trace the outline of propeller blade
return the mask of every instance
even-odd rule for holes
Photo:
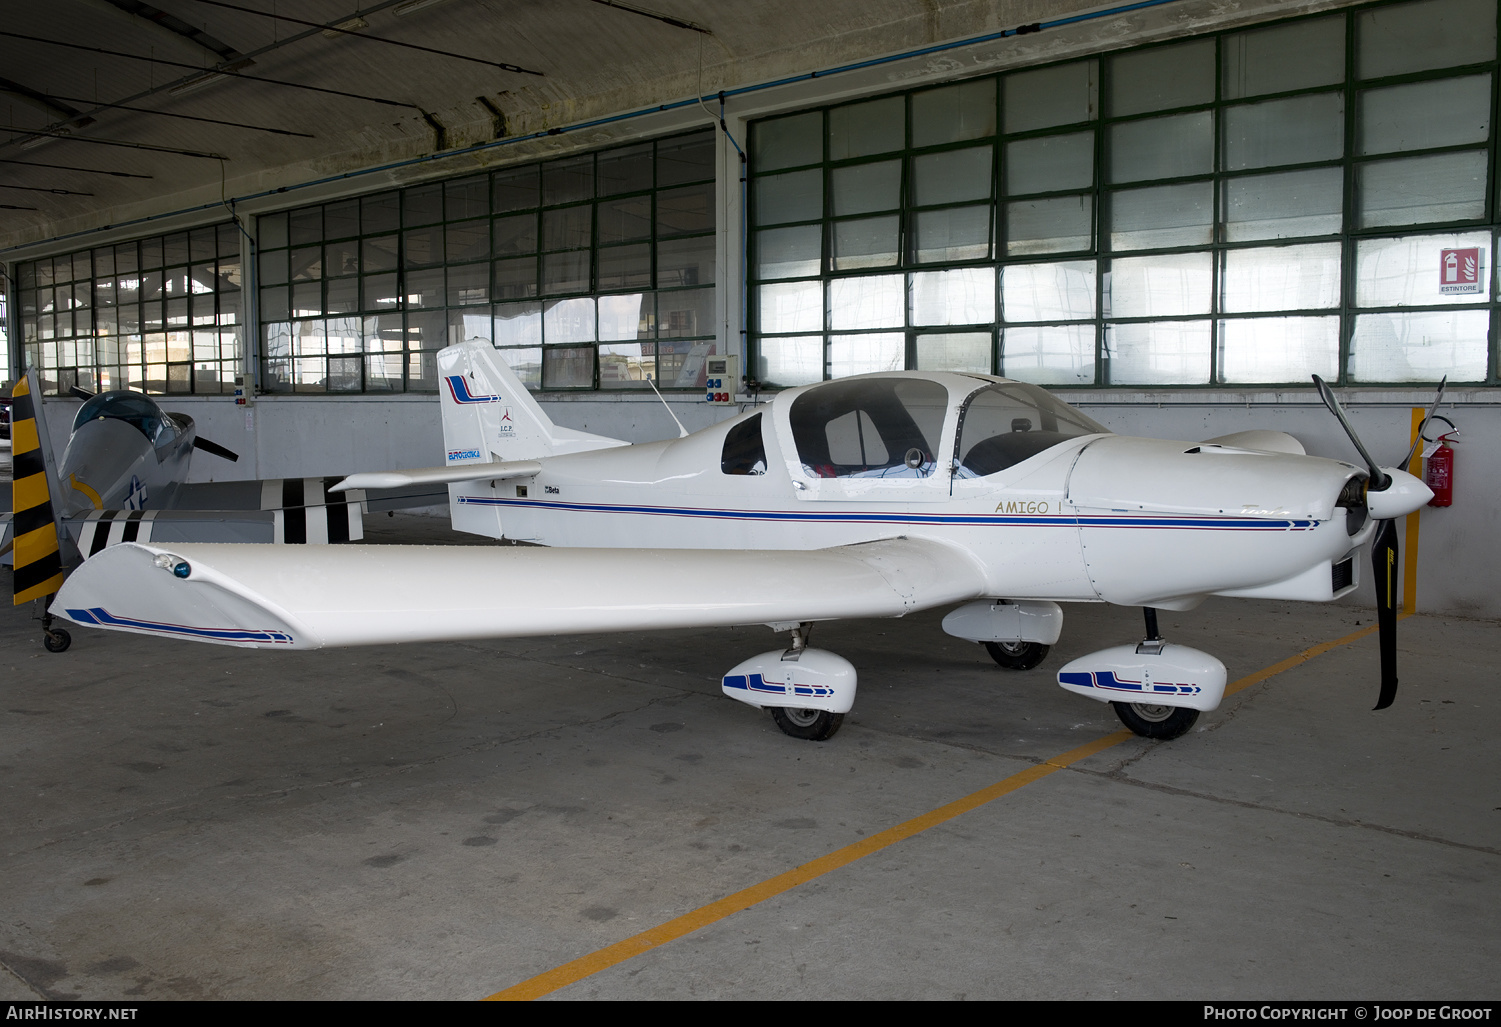
[[[1326,407],[1334,414],[1367,465],[1369,473],[1368,490],[1382,492],[1390,483],[1390,477],[1382,472],[1362,443],[1347,419],[1342,409],[1329,386],[1320,376],[1315,374],[1312,378]]]
[[[1434,400],[1422,422],[1420,423],[1418,431],[1404,460],[1399,466],[1403,470],[1408,468],[1420,444],[1423,440],[1423,433],[1429,421],[1433,419],[1442,400],[1447,385],[1447,375],[1441,381]]]
[[[237,453],[211,441],[200,437],[195,437],[193,444],[194,449],[200,450],[236,463],[239,458]]]
[[[1375,710],[1385,709],[1393,703],[1397,689],[1396,659],[1397,571],[1399,560],[1397,533],[1394,520],[1380,520],[1372,546],[1374,581],[1376,590],[1381,672],[1380,694]]]
[[[74,397],[85,400],[92,399],[95,393],[75,385],[69,387],[69,394]]]

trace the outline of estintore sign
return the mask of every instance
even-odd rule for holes
[[[1479,247],[1443,249],[1440,255],[1440,294],[1483,293],[1484,257],[1484,248]]]

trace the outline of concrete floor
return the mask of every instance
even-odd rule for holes
[[[1062,641],[1036,671],[1001,672],[979,648],[942,634],[937,611],[905,620],[820,624],[813,643],[850,657],[862,674],[856,708],[829,743],[793,741],[763,714],[721,696],[718,674],[777,641],[765,628],[568,637],[304,653],[261,653],[76,629],[69,653],[46,654],[29,606],[0,613],[0,998],[481,998],[923,813],[1118,729],[1112,711],[1052,683],[1063,661],[1140,635],[1136,610],[1072,606]],[[1130,740],[853,864],[552,993],[555,998],[907,998],[1498,999],[1501,952],[1501,764],[1495,623],[1418,615],[1401,624],[1402,690],[1394,708],[1375,714],[1375,637],[1334,650],[1233,696],[1176,742]],[[1192,614],[1162,614],[1165,635],[1220,656],[1234,680],[1371,621],[1356,607],[1214,600]],[[399,516],[373,525],[372,541],[425,541],[448,532],[442,522]]]

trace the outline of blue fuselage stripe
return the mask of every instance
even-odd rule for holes
[[[458,503],[468,505],[566,512],[681,517],[700,519],[778,521],[813,523],[858,523],[960,526],[991,526],[1153,528],[1234,530],[1306,530],[1318,527],[1318,519],[1265,519],[1228,516],[1184,516],[1048,515],[926,514],[910,512],[835,510],[813,512],[573,503],[541,500],[459,496]]]
[[[211,629],[117,617],[102,608],[72,609],[67,611],[70,617],[80,623],[109,627],[134,628],[140,630],[230,641],[255,641],[281,643],[290,643],[294,640],[288,633],[271,630],[236,629]]]

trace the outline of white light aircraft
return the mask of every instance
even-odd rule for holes
[[[1357,587],[1356,550],[1375,535],[1384,603],[1382,706],[1394,695],[1395,518],[1420,508],[1432,493],[1405,471],[1311,457],[1286,433],[1255,430],[1198,443],[1121,437],[1035,386],[981,374],[900,372],[859,376],[791,389],[725,423],[677,439],[636,445],[555,426],[489,345],[467,342],[439,353],[446,465],[424,470],[350,476],[338,489],[448,485],[454,528],[538,545],[494,547],[301,547],[137,543],[111,547],[90,558],[65,585],[53,610],[79,624],[241,646],[290,649],[578,632],[757,624],[791,632],[791,645],[746,660],[723,675],[724,694],[770,713],[789,736],[820,740],[832,736],[856,697],[856,669],[839,655],[807,647],[814,622],[850,617],[898,617],[917,610],[962,603],[942,621],[947,633],[984,644],[1002,667],[1033,668],[1060,635],[1062,602],[1105,602],[1146,607],[1147,640],[1103,650],[1069,663],[1057,675],[1063,688],[1113,705],[1124,723],[1145,737],[1175,738],[1221,701],[1227,670],[1212,656],[1159,638],[1155,609],[1188,610],[1210,595],[1329,601]]]

